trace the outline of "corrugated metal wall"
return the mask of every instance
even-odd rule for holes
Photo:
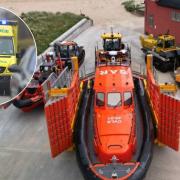
[[[172,20],[172,13],[176,12],[176,13],[180,14],[180,10],[176,9],[159,6],[158,6],[156,2],[154,2],[151,0],[146,0],[145,3],[146,3],[145,14],[145,33],[152,34],[155,36],[157,36],[161,34],[164,34],[168,32],[176,37],[176,41],[179,46],[180,44],[180,26],[180,22],[179,22]],[[154,22],[154,27],[151,27],[149,24],[149,17],[152,16],[153,16]]]
[[[180,101],[174,99],[169,96],[162,94],[160,96],[160,107],[159,116],[158,135],[158,140],[164,144],[165,144],[177,151],[179,150],[179,141],[180,123]]]
[[[58,97],[53,97],[49,99],[45,106],[45,113],[48,131],[50,145],[51,149],[51,153],[52,157],[56,157],[59,154],[66,150],[73,145],[72,137],[73,133],[73,127],[72,125],[75,117],[77,105],[78,105],[78,99],[80,94],[80,90],[78,74],[77,72],[74,76],[73,81],[70,88],[66,96]]]
[[[147,87],[151,102],[158,122],[157,121],[158,127],[158,133],[157,137],[160,142],[170,147],[175,150],[179,150],[180,130],[180,101],[177,100],[172,97],[171,97],[160,92],[160,88],[156,85],[153,75],[149,69],[147,72]]]
[[[69,117],[67,111],[67,98],[58,98],[50,103],[49,105],[45,106],[45,110],[47,126],[48,130],[49,140],[50,144],[51,152],[52,157],[55,157],[60,153],[69,148],[72,144],[72,131],[71,129]]]

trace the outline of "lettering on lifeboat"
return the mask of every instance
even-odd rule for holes
[[[113,75],[118,73],[122,75],[126,75],[129,73],[125,70],[122,69],[118,70],[102,70],[100,71],[100,75],[104,75],[113,74]]]

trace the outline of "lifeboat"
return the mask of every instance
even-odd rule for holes
[[[53,54],[53,52],[49,52],[44,58],[41,65],[39,66],[39,70],[35,72],[31,81],[22,93],[13,101],[13,105],[18,108],[25,112],[30,111],[36,107],[44,104],[43,97],[43,84],[48,78],[52,78],[50,76],[52,73],[58,76],[65,67],[66,66],[64,62],[62,62],[59,58],[55,58]],[[69,66],[69,64],[66,65]]]
[[[95,77],[84,82],[83,94],[79,109],[76,125],[74,129],[77,160],[81,169],[85,179],[101,179],[106,180],[113,179],[124,180],[129,179],[138,180],[143,179],[150,164],[152,156],[153,138],[153,129],[151,112],[144,89],[143,82],[140,77],[134,77],[131,70],[128,49],[123,48],[116,51],[98,51],[98,55],[96,61],[96,66]]]
[[[78,163],[85,180],[110,180],[114,179],[121,180],[143,180],[150,165],[153,154],[153,141],[162,142],[175,150],[178,150],[179,144],[179,129],[177,125],[170,129],[167,128],[167,120],[164,115],[167,111],[169,104],[174,107],[175,116],[169,116],[170,124],[174,123],[178,124],[178,101],[167,96],[161,93],[160,89],[156,84],[152,72],[152,57],[150,54],[147,59],[147,81],[136,72],[132,72],[131,67],[131,57],[130,48],[121,41],[121,34],[108,33],[102,35],[103,41],[103,50],[96,48],[95,55],[95,73],[84,74],[79,77],[78,58],[73,56],[72,60],[72,69],[65,68],[61,74],[56,79],[56,83],[52,86],[48,86],[48,81],[44,85],[45,109],[45,113],[51,151],[51,156],[54,158],[71,147],[75,144],[75,150]],[[161,107],[160,104],[167,105]]]
[[[78,64],[81,65],[84,61],[85,55],[85,51],[83,47],[72,41],[66,41],[62,42],[56,42],[53,46],[53,50],[48,52],[45,57],[43,57],[41,65],[40,65],[38,70],[34,75],[31,82],[29,84],[22,93],[13,100],[13,105],[18,108],[25,112],[30,111],[36,107],[40,105],[44,105],[43,90],[43,86],[46,82],[47,81],[53,83],[51,80],[55,80],[62,71],[67,67],[69,68],[67,69],[72,69],[72,65],[71,58],[75,56],[77,56],[78,60]],[[50,77],[51,74],[54,77]]]
[[[13,105],[18,108],[25,112],[31,111],[33,109],[38,106],[43,104],[43,98],[41,89],[41,85],[40,85],[38,80],[33,79],[25,90],[13,101]]]

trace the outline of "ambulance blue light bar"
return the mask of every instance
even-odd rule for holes
[[[2,20],[1,18],[0,23],[0,25],[17,25],[17,21],[7,20]]]
[[[7,21],[5,20],[0,21],[2,22],[2,25],[6,25],[7,23]]]

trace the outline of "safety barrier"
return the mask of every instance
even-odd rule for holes
[[[59,75],[58,77],[55,73],[52,73],[48,78],[42,85],[43,92],[44,96],[44,102],[47,102],[49,99],[50,94],[49,96],[49,94],[50,90],[54,88],[54,89],[69,88],[71,84],[72,78],[72,71],[67,68],[69,67],[66,67]]]
[[[67,66],[60,74],[57,78],[54,84],[55,85],[51,87],[53,88],[66,88],[70,87],[72,79],[72,70],[69,70]]]
[[[67,109],[67,101],[66,97],[59,97],[59,98],[51,100],[52,101],[47,104],[46,103],[45,110],[46,120],[47,124],[49,139],[51,149],[51,153],[52,157],[56,157],[59,153],[66,149],[70,146],[72,145],[72,135],[70,123],[68,114]]]
[[[177,151],[179,150],[180,130],[180,101],[179,101],[172,97],[166,94],[164,94],[160,91],[160,87],[156,84],[154,77],[151,70],[147,68],[147,88],[149,96],[154,113],[156,121],[158,128],[158,132],[157,137],[158,141],[168,146]]]
[[[160,103],[161,103],[159,116],[160,116],[159,120],[158,133],[158,137],[159,141],[178,151],[179,147],[179,141],[180,123],[180,101],[177,100],[172,98],[172,97],[162,94],[161,93],[161,99]]]
[[[48,92],[51,87],[52,87],[55,82],[57,78],[57,75],[54,73],[53,73],[48,77],[49,78],[45,80],[47,81],[44,81],[42,85],[41,85],[44,98],[44,102],[46,102],[47,101],[49,96]]]
[[[156,114],[156,118],[157,122],[156,123],[158,124],[159,115],[158,113],[160,110],[160,89],[158,85],[156,83],[152,73],[150,72],[152,71],[147,70],[147,87],[151,101],[152,101],[153,109],[156,113],[154,114]]]
[[[88,63],[90,64],[81,66],[80,71],[79,69],[80,79],[88,79],[86,78],[94,76],[95,72],[95,63]],[[135,75],[142,77],[146,77],[146,69],[145,65],[137,63],[133,61],[131,64],[131,68],[134,76]]]
[[[74,72],[73,77],[72,77],[70,86],[67,88],[67,92],[65,95],[60,92],[59,94],[55,94],[55,96],[49,96],[45,105],[45,112],[48,130],[49,140],[50,141],[51,153],[52,157],[55,157],[62,152],[72,146],[72,142],[73,127],[76,116],[76,112],[78,105],[80,94],[80,85],[78,72]],[[62,81],[56,81],[53,86],[54,87],[61,84]],[[60,76],[60,79],[64,77]],[[59,89],[58,87],[57,90]]]

